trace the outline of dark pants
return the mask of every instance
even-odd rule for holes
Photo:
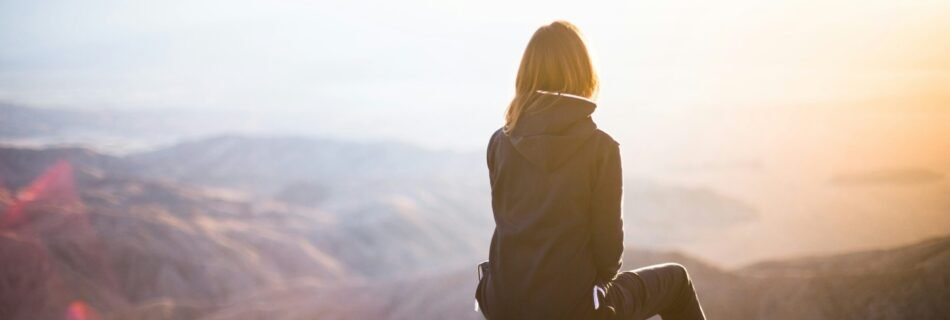
[[[617,278],[608,285],[606,295],[607,305],[613,307],[616,313],[611,319],[638,320],[645,319],[658,314],[665,320],[686,320],[705,319],[703,312],[689,276],[685,268],[678,264],[669,263],[656,265],[620,273]]]

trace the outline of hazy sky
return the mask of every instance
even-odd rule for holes
[[[530,1],[218,1],[198,0],[134,1],[58,1],[0,0],[0,101],[58,108],[164,108],[220,111],[261,121],[265,129],[348,137],[397,139],[435,147],[471,149],[482,147],[490,132],[501,124],[501,115],[512,93],[514,76],[521,51],[535,28],[556,18],[576,22],[588,38],[603,77],[599,123],[622,136],[645,133],[638,122],[657,114],[700,116],[747,110],[806,110],[810,108],[894,109],[942,113],[950,108],[950,1]],[[914,99],[913,104],[862,103]]]
[[[625,177],[707,188],[747,203],[764,214],[757,222],[718,235],[689,251],[702,257],[733,256],[740,247],[748,260],[781,254],[850,249],[905,242],[947,233],[946,200],[950,167],[950,0],[862,1],[821,0],[788,2],[756,0],[698,1],[526,1],[504,0],[456,1],[212,1],[208,0],[116,1],[0,0],[0,102],[54,108],[109,110],[153,109],[214,115],[207,120],[228,131],[318,135],[355,140],[399,140],[429,147],[482,152],[491,133],[501,125],[503,112],[512,94],[516,69],[524,46],[537,27],[558,18],[576,23],[587,36],[603,80],[595,120],[621,143]],[[881,189],[837,188],[828,184],[834,177],[854,172],[925,172],[942,178],[937,184],[892,187],[893,194],[875,193]]]

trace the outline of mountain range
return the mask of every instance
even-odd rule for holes
[[[492,225],[484,164],[476,158],[453,152],[432,151],[399,144],[362,144],[318,139],[221,136],[123,156],[104,155],[84,148],[0,148],[0,254],[7,258],[0,272],[0,319],[57,319],[78,305],[89,314],[121,319],[478,319],[471,306],[475,280],[474,263],[485,258]],[[950,312],[950,236],[889,249],[777,260],[728,269],[684,254],[637,247],[628,248],[623,259],[625,269],[666,261],[680,262],[689,268],[710,319],[939,319]],[[638,204],[625,212],[625,221],[634,225],[672,226],[671,221],[691,217],[721,228],[758,218],[757,208],[708,189],[679,187],[640,181],[627,182],[627,198]],[[636,233],[632,238],[645,242],[656,237]],[[666,242],[681,241],[674,232]]]

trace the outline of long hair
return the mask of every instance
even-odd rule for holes
[[[515,95],[506,111],[504,132],[509,133],[514,129],[520,117],[526,112],[531,96],[536,95],[538,90],[553,92],[565,93],[593,99],[598,89],[598,78],[584,40],[577,27],[566,21],[556,21],[550,24],[540,27],[531,38],[524,52],[518,72],[515,85],[516,89]]]

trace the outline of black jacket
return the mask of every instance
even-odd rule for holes
[[[590,116],[596,108],[594,102],[565,95],[538,93],[531,97],[527,110],[510,133],[506,134],[500,129],[491,137],[487,153],[492,195],[492,205],[496,226],[491,242],[487,276],[480,281],[477,296],[483,312],[490,320],[509,319],[586,319],[593,313],[592,287],[596,284],[612,280],[620,269],[623,246],[623,234],[621,214],[622,178],[618,143],[607,134],[597,128]]]

